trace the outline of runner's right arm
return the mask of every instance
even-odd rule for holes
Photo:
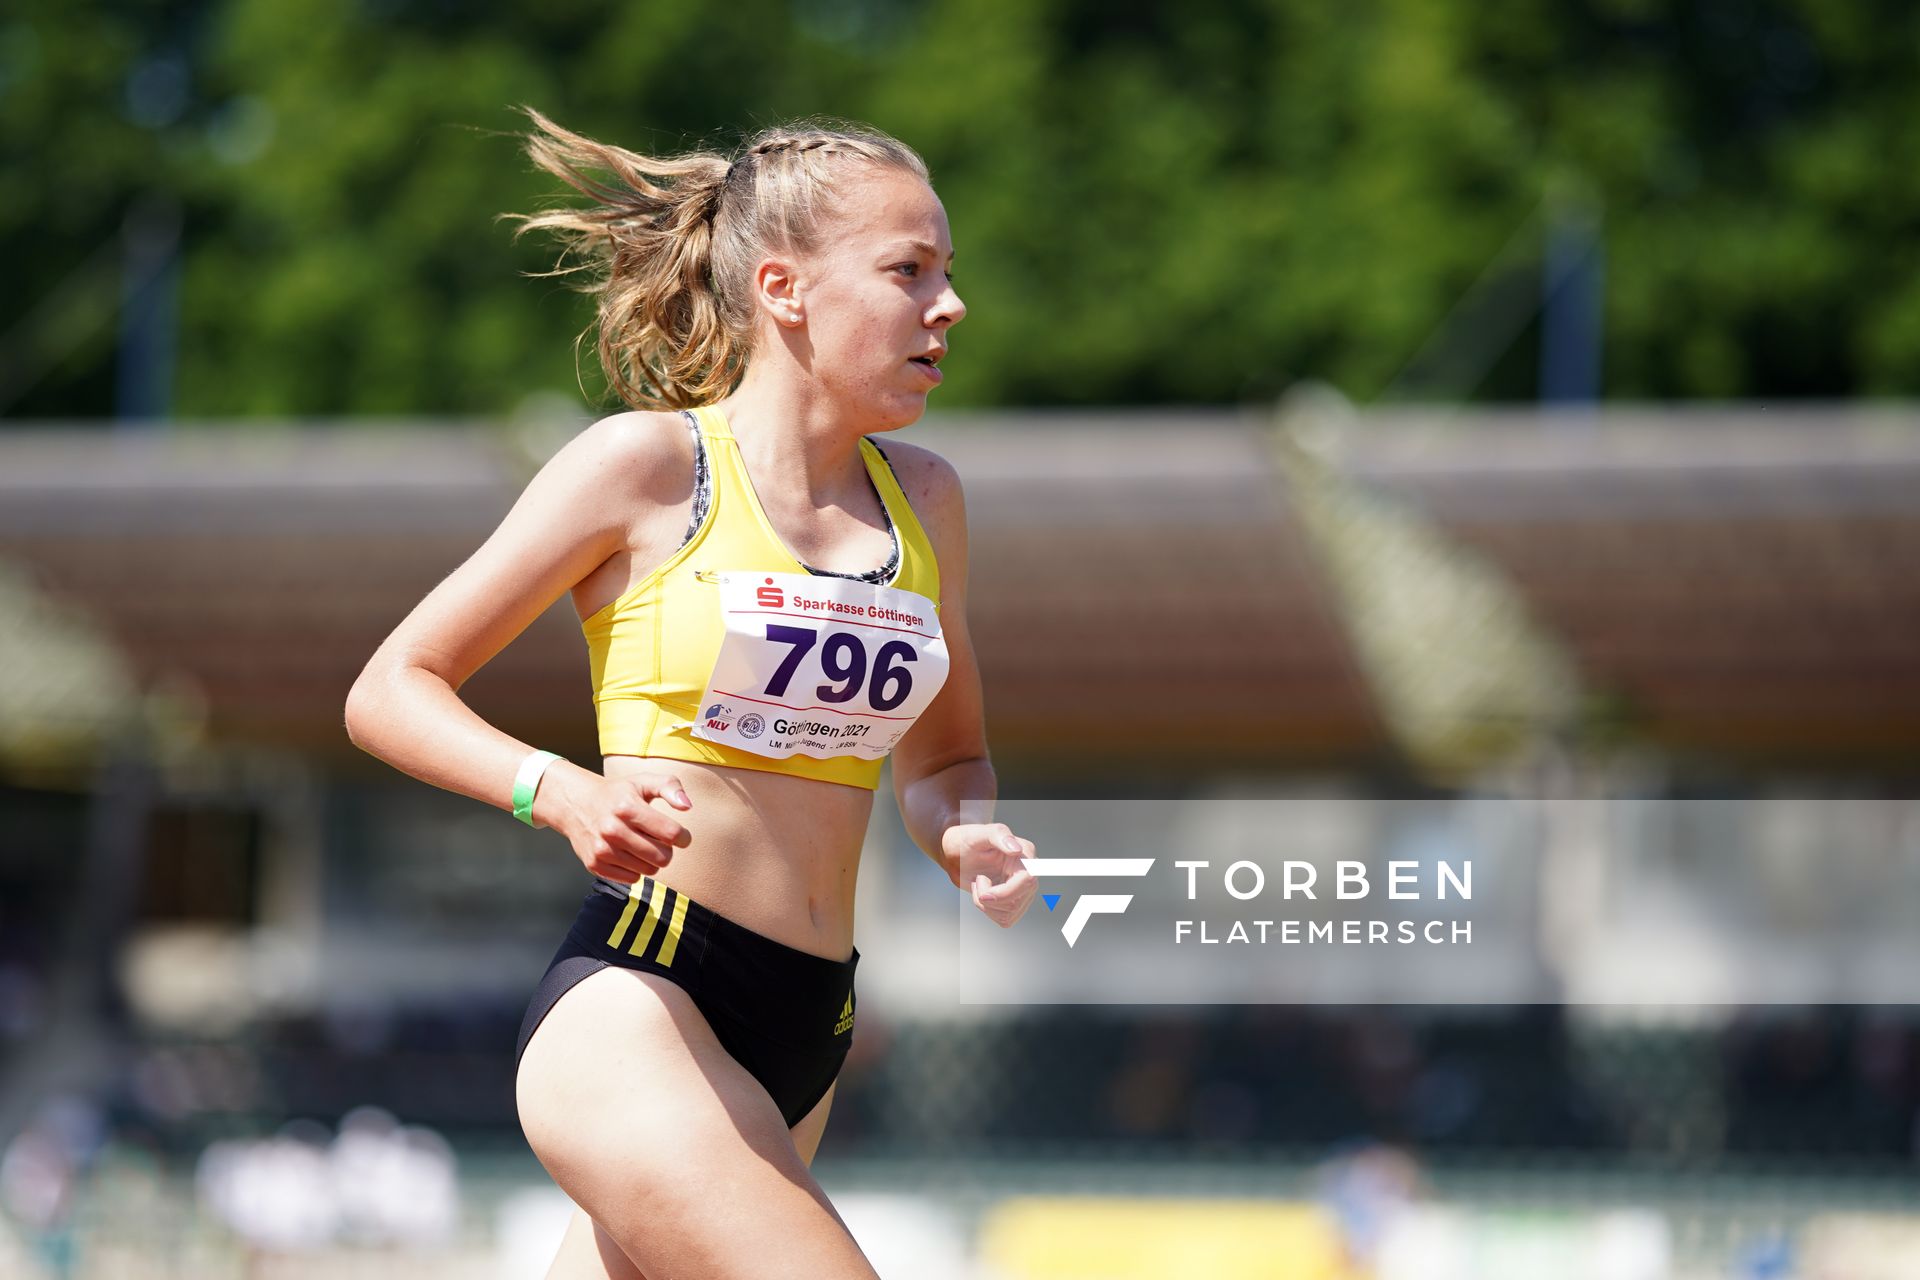
[[[596,423],[571,440],[545,464],[484,544],[431,591],[382,643],[356,681],[345,704],[346,730],[355,745],[420,780],[511,811],[513,778],[532,747],[486,722],[457,696],[463,684],[567,591],[632,541],[649,542],[658,529],[635,530],[635,513],[672,512],[676,478],[684,500],[692,461],[676,414],[623,413]],[[690,839],[685,827],[647,802],[656,796],[687,809],[678,779],[664,773],[617,780],[562,759],[552,762],[538,788],[532,817],[566,835],[588,870],[625,884],[657,869]],[[634,555],[649,554],[658,548],[635,545]]]

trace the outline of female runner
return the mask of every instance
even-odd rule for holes
[[[950,229],[919,155],[864,126],[765,129],[731,159],[706,152],[654,159],[581,137],[530,111],[529,155],[592,202],[523,218],[521,229],[558,232],[597,293],[599,359],[630,411],[598,421],[557,451],[484,544],[419,604],[375,653],[347,699],[347,728],[353,742],[411,775],[560,831],[595,882],[526,1015],[517,1074],[518,1115],[534,1152],[578,1208],[548,1277],[867,1277],[875,1274],[809,1171],[853,1030],[855,876],[884,756],[910,837],[997,923],[1009,927],[1033,900],[1032,845],[989,817],[996,786],[984,734],[981,691],[964,618],[967,554],[962,489],[950,464],[912,443],[868,440],[919,420],[963,306],[952,285]],[[602,756],[601,772],[542,753],[480,720],[456,691],[566,590],[585,630]]]

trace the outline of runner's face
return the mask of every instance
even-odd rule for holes
[[[835,397],[893,428],[918,420],[942,374],[913,358],[944,355],[950,330],[967,312],[949,277],[953,251],[945,210],[931,188],[915,176],[900,171],[863,168],[842,187],[838,221],[829,226],[801,289],[807,338],[813,350],[814,371]]]

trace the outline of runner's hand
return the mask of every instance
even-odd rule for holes
[[[955,885],[967,888],[975,905],[1003,928],[1011,927],[1027,909],[1036,894],[1038,881],[1024,866],[1021,859],[1035,856],[1033,843],[1015,836],[1004,823],[954,825],[942,835],[942,849],[950,865],[957,867]]]
[[[692,806],[678,777],[667,773],[646,773],[610,778],[568,762],[564,773],[557,760],[536,795],[535,824],[554,827],[568,838],[575,853],[589,872],[617,883],[632,884],[669,863],[674,847],[688,847],[692,834],[671,815],[650,803],[656,799],[683,811]]]

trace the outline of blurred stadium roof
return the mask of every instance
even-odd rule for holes
[[[1586,682],[1657,746],[1781,765],[1914,761],[1920,741],[1920,414],[1856,410],[1632,410],[1592,413],[1371,411],[1358,416],[1323,450],[1334,471],[1507,576],[1538,623],[1565,645]],[[933,415],[912,436],[951,458],[967,482],[973,554],[970,618],[985,677],[995,753],[1046,778],[1147,761],[1176,775],[1268,766],[1350,766],[1391,756],[1388,732],[1314,548],[1279,477],[1266,419],[1223,411]],[[344,694],[367,657],[413,604],[485,539],[531,472],[515,436],[482,425],[354,422],[179,425],[165,432],[16,428],[0,434],[0,557],[25,566],[41,589],[88,615],[124,648],[141,680],[183,679],[204,692],[212,736],[357,758],[341,727]],[[594,753],[585,650],[571,604],[563,598],[462,691],[480,713],[521,736],[580,756]]]

